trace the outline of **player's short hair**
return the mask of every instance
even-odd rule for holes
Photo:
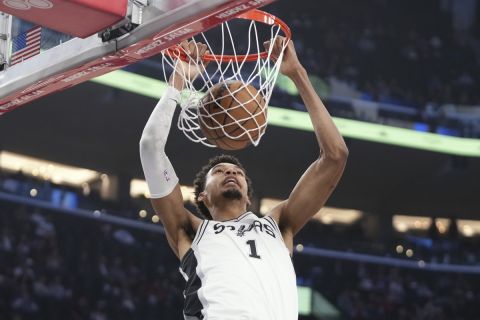
[[[205,187],[206,177],[211,168],[221,163],[230,163],[235,165],[242,169],[246,173],[246,170],[237,158],[233,156],[223,154],[210,159],[207,165],[203,166],[199,172],[196,175],[194,182],[194,188],[195,204],[197,208],[199,215],[209,220],[213,219],[208,209],[203,202],[198,200],[200,193],[204,191]],[[252,184],[250,178],[245,174],[245,178],[247,183],[248,197],[252,200],[253,191]]]

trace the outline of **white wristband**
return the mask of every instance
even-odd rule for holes
[[[151,198],[160,198],[166,196],[172,192],[179,180],[175,172],[171,163],[166,155],[164,150],[176,106],[180,96],[179,91],[169,86],[153,111],[144,129],[140,143],[140,156],[144,173],[150,192]]]

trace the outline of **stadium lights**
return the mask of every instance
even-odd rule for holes
[[[458,229],[461,234],[466,237],[472,237],[476,235],[480,235],[480,221],[472,220],[457,220]]]
[[[263,214],[267,213],[268,212],[281,202],[282,201],[278,199],[266,198],[262,198],[260,204],[260,213]]]
[[[145,180],[137,179],[132,179],[130,183],[130,195],[133,199],[134,198],[142,196],[149,198],[150,194],[149,193],[147,184]]]
[[[442,234],[446,233],[451,223],[451,220],[447,218],[436,218],[435,221],[436,226],[440,234]]]
[[[329,207],[323,207],[313,218],[325,224],[339,223],[340,224],[352,224],[363,216],[363,212],[358,210],[337,208]],[[260,206],[260,213],[264,214],[268,212],[272,209],[277,205],[282,202],[282,200],[269,198],[262,198]]]
[[[350,209],[345,209],[329,207],[323,207],[314,217],[314,218],[326,224],[336,223],[345,224],[351,224],[353,223],[362,217],[363,213],[362,211]]]
[[[430,217],[411,216],[401,215],[395,215],[393,218],[393,226],[395,230],[402,233],[406,232],[410,230],[428,230],[432,223],[432,218]],[[480,234],[480,220],[467,220],[457,219],[457,224],[458,230],[460,234],[466,237],[472,237]],[[451,222],[451,219],[445,218],[435,218],[435,224],[440,234],[445,234],[450,226]]]
[[[91,191],[90,185],[88,183],[84,182],[81,186],[82,190],[82,194],[85,196],[86,196],[90,195]]]
[[[194,197],[194,187],[181,185],[181,190],[184,202],[188,201],[192,203],[196,202],[195,201]]]
[[[393,215],[393,226],[396,231],[401,232],[406,232],[409,230],[427,230],[430,226],[433,220],[429,217],[413,216],[401,215]]]
[[[462,156],[480,157],[480,139],[463,138],[447,136],[425,132],[419,132],[414,130],[383,125],[354,120],[333,117],[335,122],[343,136],[356,139],[423,150]],[[120,70],[117,70],[91,80],[93,82],[130,92],[156,99],[159,98],[167,86],[165,82],[152,78]],[[310,119],[308,113],[304,112],[269,106],[269,124],[281,127],[305,131],[313,131]]]
[[[137,179],[132,179],[130,185],[130,196],[133,198],[141,196],[145,196],[143,197],[148,198],[150,197],[148,186],[145,180]],[[189,201],[193,203],[194,201],[194,188],[191,186],[187,186],[181,185],[181,190],[183,197],[183,201],[185,202]]]
[[[143,209],[139,211],[139,217],[142,218],[146,218],[147,214],[147,211]]]
[[[0,168],[3,170],[13,172],[21,172],[26,175],[46,180],[58,184],[70,185],[76,187],[81,187],[83,184],[99,178],[100,173],[95,171],[61,164],[23,155],[18,154],[6,151],[2,151],[0,154]]]

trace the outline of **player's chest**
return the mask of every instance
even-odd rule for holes
[[[206,231],[209,237],[217,238],[221,238],[226,237],[235,239],[236,238],[261,238],[267,240],[277,240],[278,236],[273,227],[273,226],[266,221],[262,219],[258,219],[256,220],[250,220],[239,222],[217,222],[213,221],[209,225]]]

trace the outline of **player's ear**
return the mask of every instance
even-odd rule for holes
[[[203,202],[205,205],[206,206],[208,207],[207,203],[208,199],[207,195],[205,191],[201,191],[203,192],[200,192],[198,196],[198,200],[199,202]]]

